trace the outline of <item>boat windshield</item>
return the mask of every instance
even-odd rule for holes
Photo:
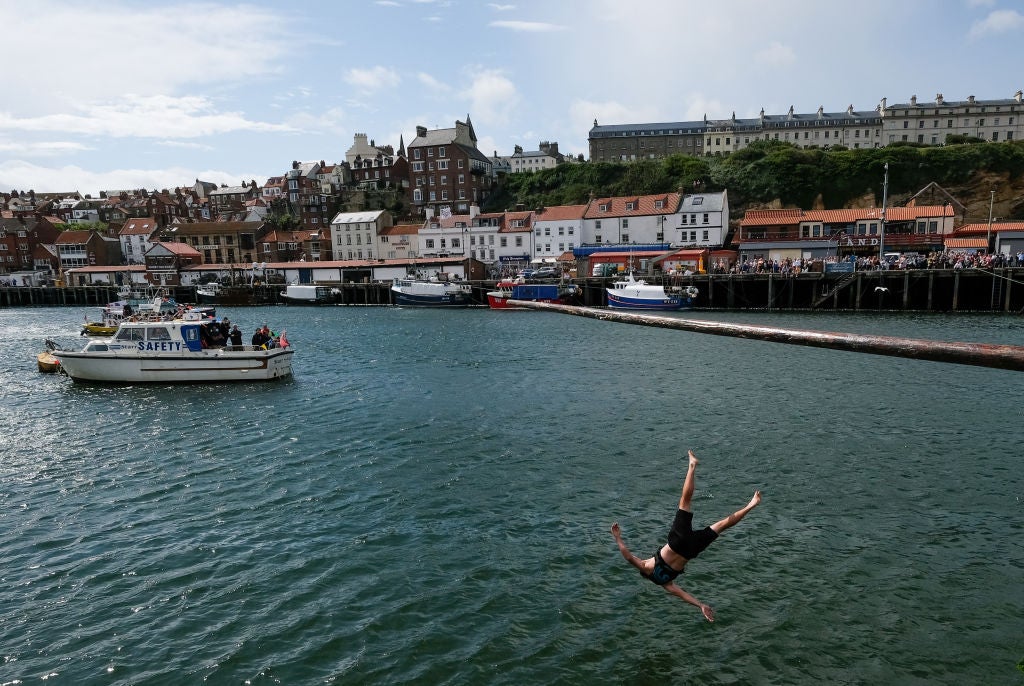
[[[139,341],[144,340],[144,329],[140,327],[122,327],[118,332],[116,336],[116,340],[121,341]]]
[[[156,326],[148,328],[148,339],[155,341],[167,341],[171,340],[171,336],[167,328],[163,326]]]

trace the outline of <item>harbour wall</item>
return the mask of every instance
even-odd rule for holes
[[[764,274],[703,274],[683,277],[647,278],[652,283],[664,282],[667,288],[694,286],[700,291],[695,301],[696,308],[721,310],[929,311],[940,312],[970,311],[1024,313],[1024,268],[999,269],[875,271],[847,273],[808,273],[796,275]],[[0,287],[0,307],[67,306],[102,306],[119,298],[117,286],[22,287]],[[337,291],[330,304],[360,306],[383,306],[393,304],[389,283],[384,282],[331,284]],[[232,306],[285,304],[280,285],[232,287],[222,294],[219,304]],[[582,292],[582,305],[595,307],[608,305],[605,291],[613,278],[575,279]],[[191,286],[169,286],[166,291],[178,302],[197,302],[195,288]],[[495,287],[494,281],[469,281],[476,304],[487,305],[486,293]]]

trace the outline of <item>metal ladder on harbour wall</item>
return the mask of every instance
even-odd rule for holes
[[[858,272],[851,272],[838,281],[833,288],[817,298],[812,305],[812,309],[817,309],[824,303],[838,294],[842,290],[849,286],[858,276]]]

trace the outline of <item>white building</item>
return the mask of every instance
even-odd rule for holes
[[[379,237],[383,230],[394,225],[390,211],[384,210],[362,212],[338,213],[331,221],[331,236],[334,259],[341,260],[377,259],[381,257],[382,253]]]
[[[583,218],[582,244],[631,245],[669,244],[674,247],[690,246],[703,247],[722,246],[728,227],[728,209],[727,192],[706,193],[683,196],[679,193],[667,193],[642,196],[599,198],[591,200]]]
[[[540,208],[533,213],[533,222],[534,246],[533,259],[556,258],[580,245],[582,241],[584,216],[588,207],[586,204]]]

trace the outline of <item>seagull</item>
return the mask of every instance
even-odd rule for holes
[[[889,288],[881,286],[876,286],[874,290],[876,292],[888,292]]]

